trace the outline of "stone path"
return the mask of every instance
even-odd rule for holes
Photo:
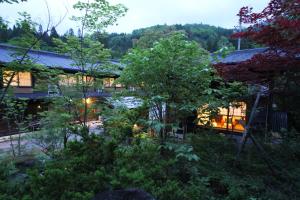
[[[36,150],[40,150],[41,148],[35,144],[34,143],[33,141],[26,139],[26,136],[30,134],[31,133],[24,133],[20,136],[24,138],[22,139],[21,140],[21,145],[24,150],[29,151]],[[4,137],[0,137],[0,154],[7,153],[11,151],[11,144],[9,135]],[[90,133],[101,134],[103,133],[103,129],[98,127],[102,125],[103,124],[99,121],[89,121],[88,124],[90,131]],[[18,135],[15,135],[11,137],[15,138],[14,139],[13,144],[16,148],[17,144],[17,141]],[[68,139],[72,140],[76,140],[80,138],[79,137],[73,136],[72,136]]]

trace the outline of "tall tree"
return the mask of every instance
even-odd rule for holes
[[[53,38],[59,38],[59,35],[56,30],[55,27],[52,27],[50,33],[50,37]]]
[[[215,66],[221,76],[228,80],[236,79],[247,82],[264,84],[269,86],[270,95],[269,100],[269,122],[271,122],[271,116],[272,106],[275,99],[275,94],[281,97],[277,99],[278,103],[284,105],[283,110],[291,112],[295,121],[300,121],[300,115],[293,112],[296,110],[300,111],[300,107],[292,103],[299,99],[299,97],[295,91],[299,91],[300,81],[300,59],[299,55],[300,49],[300,7],[299,0],[271,0],[267,7],[262,12],[256,13],[252,13],[252,8],[246,7],[242,7],[238,15],[241,23],[249,24],[248,28],[242,32],[234,34],[234,37],[240,37],[252,40],[256,43],[267,47],[267,49],[264,53],[258,54],[249,60],[235,65],[229,65],[219,64]],[[292,96],[288,99],[294,99],[289,104],[289,100],[281,101],[282,94],[283,95]],[[299,128],[300,128],[296,123],[292,123]],[[288,105],[294,105],[292,109]]]
[[[36,34],[36,29],[37,23],[34,22],[31,18],[30,14],[26,12],[19,12],[20,18],[16,20],[15,33],[17,35],[10,39],[8,42],[13,45],[22,47],[27,48],[31,44],[35,43],[34,48],[39,49],[40,45],[40,41],[41,40],[37,41]]]
[[[18,48],[17,51],[12,53],[11,56],[15,59],[9,63],[6,64],[6,69],[14,72],[10,74],[6,83],[2,90],[0,92],[0,106],[3,102],[8,93],[9,89],[14,78],[19,71],[30,71],[36,67],[30,57],[29,52],[34,48],[39,47],[40,40],[42,39],[44,35],[50,31],[50,26],[51,22],[49,20],[47,27],[44,31],[42,35],[36,37],[35,32],[36,34],[36,27],[37,23],[34,22],[29,14],[25,12],[18,14],[22,17],[16,21],[16,26],[13,28],[18,30],[20,34],[18,38],[8,41],[17,46],[21,46],[23,48]],[[63,19],[56,24],[60,24]],[[49,9],[48,11],[48,16],[50,16]]]
[[[2,42],[6,42],[8,39],[8,25],[6,21],[5,22],[1,16],[0,19],[0,41]]]
[[[83,97],[83,101],[80,101],[83,106],[83,127],[87,128],[88,102],[88,91],[90,86],[93,79],[86,81],[87,76],[94,77],[102,71],[101,69],[110,56],[109,52],[101,43],[97,42],[91,40],[89,36],[85,35],[87,31],[91,32],[96,31],[101,31],[108,26],[114,24],[118,18],[124,15],[127,10],[127,8],[120,4],[115,5],[111,5],[105,0],[96,0],[93,2],[84,2],[80,1],[76,3],[73,7],[79,11],[80,15],[71,17],[73,20],[78,23],[79,27],[78,32],[78,37],[68,36],[66,43],[60,40],[56,40],[60,50],[70,55],[73,61],[73,65],[78,68],[79,73],[77,74],[79,77],[79,92],[81,93],[81,97]]]
[[[177,33],[166,38],[162,39],[151,48],[145,49],[135,48],[125,56],[124,61],[127,65],[120,78],[119,81],[129,87],[135,87],[139,89],[135,94],[146,101],[152,109],[154,115],[153,126],[159,132],[162,142],[166,136],[167,126],[177,122],[186,116],[191,114],[207,101],[208,103],[210,97],[207,92],[210,86],[212,78],[209,57],[209,53],[205,50],[199,47],[197,43],[188,41],[186,37],[181,33]]]
[[[299,55],[300,49],[300,6],[298,0],[271,0],[268,6],[261,13],[252,13],[252,8],[246,7],[241,8],[238,15],[240,18],[241,23],[250,24],[250,26],[243,32],[234,34],[234,37],[240,37],[249,39],[260,45],[269,47],[265,53],[254,56],[253,58],[245,62],[235,65],[224,67],[221,65],[217,66],[217,69],[222,76],[228,79],[234,74],[238,74],[242,81],[259,82],[268,82],[281,73],[292,70],[293,71],[300,71],[300,65]]]

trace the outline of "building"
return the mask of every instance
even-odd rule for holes
[[[34,115],[43,110],[47,109],[47,104],[42,103],[62,95],[56,86],[48,83],[47,80],[41,80],[30,72],[23,71],[17,73],[12,83],[12,94],[16,99],[21,98],[25,98],[29,100],[27,112]],[[251,108],[254,99],[245,99],[232,102],[228,108],[220,108],[218,115],[212,118],[209,113],[197,115],[198,121],[196,125],[202,126],[205,124],[209,124],[215,129],[227,132],[242,133],[245,129],[247,121],[247,114]],[[73,65],[73,61],[68,56],[46,51],[31,50],[28,55],[33,62],[54,70],[61,70],[59,85],[63,86],[71,86],[77,82],[76,74],[81,70]],[[110,60],[110,64],[116,66],[116,70],[104,70],[101,74],[96,77],[92,77],[86,76],[84,81],[98,82],[101,84],[94,84],[87,93],[87,102],[92,102],[96,100],[104,100],[110,97],[112,92],[122,90],[122,85],[118,84],[114,84],[115,80],[119,77],[123,67],[117,60]],[[0,43],[0,52],[1,80],[0,87],[4,88],[7,81],[7,77],[13,72],[6,69],[6,65],[14,60],[12,54],[20,48]],[[232,52],[224,58],[219,58],[218,62],[228,65],[232,65],[249,60],[254,56],[267,50],[266,48],[258,48],[254,49],[242,50]],[[254,126],[260,128],[266,128],[270,112],[267,110],[268,106],[267,97],[261,103],[262,108],[255,118]],[[287,117],[286,113],[280,112],[273,112],[272,120],[276,121],[275,126],[271,128],[277,132],[282,128],[287,128]],[[5,124],[0,122],[0,136],[5,130]],[[232,80],[241,79],[238,73],[231,76]],[[83,98],[79,94],[78,98]]]
[[[72,86],[78,82],[78,73],[82,71],[78,67],[73,65],[73,60],[68,56],[46,51],[30,50],[27,55],[34,63],[54,70],[58,70],[59,81],[58,85],[48,81],[39,76],[39,71],[35,71],[34,73],[26,71],[21,71],[16,73],[10,85],[10,95],[17,99],[24,98],[28,100],[28,105],[27,114],[35,115],[39,112],[47,109],[47,102],[51,101],[51,99],[63,95],[60,89],[66,86]],[[93,83],[87,92],[87,102],[89,103],[98,100],[105,100],[105,98],[110,97],[112,92],[122,89],[122,85],[118,84],[114,84],[115,79],[119,76],[123,66],[116,60],[110,60],[108,64],[116,67],[112,70],[104,69],[95,77],[85,76],[84,79],[85,82]],[[7,64],[15,60],[13,55],[20,50],[20,48],[4,44],[0,44],[0,75],[1,79],[0,84],[1,92],[3,92],[13,72],[7,68]],[[6,133],[6,126],[2,120],[0,120],[0,135]],[[76,94],[75,91],[67,91],[73,95],[82,98],[82,94]],[[58,86],[62,86],[59,89]]]
[[[227,108],[219,108],[219,112],[217,116],[211,118],[210,113],[198,114],[197,118],[200,119],[197,125],[202,126],[205,124],[208,124],[214,128],[223,132],[228,132],[240,134],[244,132],[250,112],[254,103],[257,93],[254,89],[258,86],[264,90],[262,94],[258,105],[258,109],[256,110],[254,119],[251,127],[255,129],[262,130],[270,130],[276,132],[280,131],[288,128],[288,122],[287,113],[276,109],[276,104],[271,103],[269,97],[270,94],[268,85],[257,85],[249,84],[248,86],[249,90],[253,90],[252,97],[249,97],[232,102],[230,104]],[[266,52],[268,48],[257,48],[253,49],[249,49],[236,51],[232,52],[225,57],[219,57],[217,62],[213,63],[216,64],[222,63],[222,67],[233,67],[238,66],[239,63],[248,61],[256,55]],[[238,73],[240,69],[236,68],[237,72],[232,74],[228,77],[227,81],[235,81],[235,80],[247,82],[247,77],[243,77],[242,73]]]

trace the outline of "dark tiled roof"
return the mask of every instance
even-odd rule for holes
[[[42,99],[46,97],[48,97],[48,93],[46,92],[34,92],[32,93],[16,93],[14,94],[16,98],[20,98],[33,99]]]
[[[28,54],[32,61],[38,64],[53,68],[57,68],[65,70],[75,71],[79,71],[79,67],[75,66],[73,61],[69,56],[55,53],[46,51],[32,50],[28,53]],[[11,55],[16,52],[17,49],[21,48],[10,45],[4,44],[0,44],[0,62],[5,63],[7,63],[13,61],[14,59]],[[116,65],[120,68],[124,67],[116,60],[110,60],[110,64]]]
[[[112,95],[110,93],[106,92],[88,92],[87,95],[89,97],[111,97]]]
[[[242,62],[251,59],[254,55],[259,54],[264,52],[268,49],[266,48],[256,48],[254,49],[248,49],[231,52],[230,54],[223,58],[221,57],[218,58],[217,62],[220,63],[230,64]]]
[[[32,93],[15,93],[15,98],[22,98],[34,100],[49,98],[54,98],[59,96],[51,95],[50,95],[46,92],[34,92]],[[87,97],[111,97],[111,94],[106,92],[88,92],[87,95]]]
[[[42,65],[53,68],[59,68],[65,70],[75,71],[79,71],[79,68],[73,65],[73,61],[69,56],[55,53],[46,51],[31,50],[29,53],[30,58],[35,62]],[[232,52],[224,58],[220,57],[213,63],[221,63],[230,64],[242,62],[251,59],[254,55],[265,52],[268,48],[257,48],[253,49],[248,49],[236,51]],[[18,47],[13,46],[5,44],[0,44],[0,62],[7,63],[13,61],[13,57],[11,55]],[[123,69],[124,65],[120,64],[118,60],[110,60],[110,64],[117,65],[119,69]],[[120,71],[109,71],[111,72],[105,71],[112,74],[120,75]]]

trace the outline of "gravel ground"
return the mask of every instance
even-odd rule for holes
[[[26,136],[30,134],[31,133],[24,133],[23,135],[22,133],[21,146],[22,150],[28,151],[41,150],[41,148],[35,144],[34,143],[32,140],[26,139]],[[4,137],[0,137],[0,154],[9,153],[11,152],[11,142],[8,136]],[[103,124],[99,121],[91,121],[87,123],[90,129],[90,133],[100,134],[103,133],[103,129],[98,127],[102,125]],[[18,142],[17,141],[17,135],[15,135],[13,140],[13,144],[16,148]],[[72,136],[68,139],[73,140],[81,139],[77,136]]]

